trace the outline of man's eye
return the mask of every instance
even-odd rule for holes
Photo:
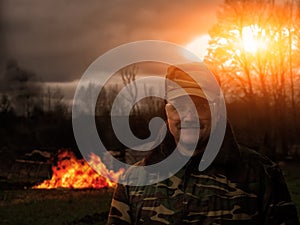
[[[176,111],[176,108],[172,105],[169,107],[170,111]]]
[[[210,108],[209,104],[206,104],[204,103],[200,105],[200,108],[206,108],[204,109]]]
[[[172,112],[176,112],[176,109],[173,105],[169,104],[167,106],[167,111]]]

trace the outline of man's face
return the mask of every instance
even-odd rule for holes
[[[187,147],[191,145],[195,146],[195,144],[201,145],[206,144],[210,134],[211,128],[211,117],[210,108],[207,100],[203,98],[196,96],[182,96],[169,101],[165,107],[168,123],[169,129],[175,140],[177,144],[178,143],[181,135],[181,143]],[[197,112],[194,112],[190,109],[192,108],[191,104],[193,104]],[[200,125],[200,131],[197,135],[196,129],[199,129]],[[179,111],[182,117],[182,121],[180,118],[178,111]],[[190,97],[192,101],[187,100]],[[198,120],[198,126],[196,125]],[[177,109],[176,111],[175,106]]]

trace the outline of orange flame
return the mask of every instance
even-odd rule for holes
[[[32,188],[41,189],[64,188],[95,188],[114,187],[116,183],[110,182],[112,181],[106,177],[117,180],[124,170],[120,169],[118,172],[110,171],[106,168],[105,164],[103,164],[99,156],[91,153],[90,159],[88,164],[84,159],[77,159],[74,153],[70,150],[63,149],[59,150],[57,158],[57,165],[52,165],[53,174],[51,180],[46,180],[42,183]],[[89,165],[93,165],[94,169]]]

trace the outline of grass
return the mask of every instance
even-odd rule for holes
[[[283,167],[282,165],[282,170],[290,192],[291,196],[291,197],[297,208],[298,213],[298,217],[300,217],[300,162],[291,162],[287,164],[286,163]]]
[[[84,225],[105,225],[107,218],[107,214],[110,207],[111,197],[112,199],[113,189],[87,190],[68,190],[64,189],[54,190],[36,190],[32,189],[20,190],[0,190],[0,224],[3,225]],[[300,163],[290,163],[282,166],[283,172],[287,182],[293,201],[296,205],[298,210],[298,215],[300,215]]]
[[[113,191],[112,189],[103,189],[101,190],[23,190],[19,190],[5,191],[1,192],[2,203],[0,206],[0,220],[2,225],[63,225],[100,224],[105,224],[107,217],[107,213],[109,209]]]

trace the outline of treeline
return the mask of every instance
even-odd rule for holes
[[[5,77],[7,86],[2,90],[0,98],[0,153],[3,157],[14,159],[19,155],[34,149],[51,149],[55,152],[60,148],[72,148],[80,156],[73,134],[72,123],[72,117],[70,107],[64,100],[62,92],[57,88],[51,89],[37,79],[35,75],[19,67],[17,62],[8,62]],[[300,129],[300,122],[293,120],[293,117],[286,117],[284,123],[287,127],[283,128],[278,125],[284,122],[280,120],[271,127],[269,119],[275,116],[271,113],[266,114],[264,98],[256,97],[255,102],[255,107],[243,98],[229,99],[227,106],[229,120],[233,126],[237,139],[239,143],[256,149],[274,159],[284,158],[288,156],[299,157],[299,150],[293,151],[300,144],[298,136]],[[92,83],[88,84],[81,89],[83,100],[76,106],[86,111],[88,117],[94,109],[98,133],[106,148],[112,150],[123,150],[127,147],[118,140],[112,128],[110,111],[116,97],[122,88],[136,79],[137,72],[137,66],[133,65],[118,72],[117,76],[121,77],[121,82],[112,81],[110,85],[103,87],[94,106],[90,101],[90,93],[98,88]],[[141,89],[133,85],[117,107],[116,117],[129,117],[131,132],[137,137],[143,139],[150,137],[149,122],[153,117],[160,117],[165,119],[164,106],[164,100],[156,97],[152,97],[155,87],[145,87]],[[124,111],[131,103],[136,101],[137,95],[142,90],[147,98],[132,106],[129,115],[124,115]],[[300,107],[296,105],[296,112],[300,112]],[[228,90],[224,88],[226,96]],[[280,135],[274,131],[280,131]]]
[[[288,0],[283,2],[277,1],[247,1],[227,0],[220,8],[217,22],[211,29],[209,33],[211,38],[204,61],[216,75],[220,81],[221,87],[229,104],[229,112],[243,142],[249,143],[253,146],[257,146],[262,151],[273,157],[277,156],[286,157],[297,148],[299,155],[300,109],[299,105],[300,99],[300,60],[300,5],[298,1]]]
[[[65,147],[75,147],[76,144],[72,134],[71,114],[67,104],[64,101],[64,97],[60,89],[47,86],[36,74],[20,67],[16,60],[9,60],[6,65],[5,71],[1,78],[0,95],[0,149],[1,157],[4,161],[10,158],[14,159],[28,151],[35,149],[55,149]]]
[[[0,155],[4,157],[16,158],[16,157],[34,149],[44,149],[56,151],[60,148],[71,148],[80,156],[73,133],[71,105],[65,100],[61,90],[57,87],[50,87],[40,80],[38,76],[32,72],[21,68],[15,60],[11,60],[7,62],[5,71],[2,77],[2,84],[0,92]],[[110,111],[116,97],[122,88],[134,80],[136,75],[136,69],[128,68],[120,72],[123,82],[117,84],[113,82],[102,90],[98,97],[96,105],[90,102],[90,93],[99,89],[92,83],[88,84],[78,91],[82,93],[82,101],[76,106],[84,110],[89,117],[94,110],[99,135],[102,141],[108,149],[122,149],[127,148],[117,138],[114,133],[111,123]],[[148,127],[148,123],[153,116],[164,117],[164,100],[153,97],[147,97],[134,106],[130,113],[129,119],[133,134],[140,138],[146,138],[150,135]],[[116,112],[116,116],[120,117],[124,116],[124,110],[136,97],[138,89],[129,89],[127,98],[124,98],[118,106]],[[152,88],[145,88],[147,91],[146,95],[151,96]]]

